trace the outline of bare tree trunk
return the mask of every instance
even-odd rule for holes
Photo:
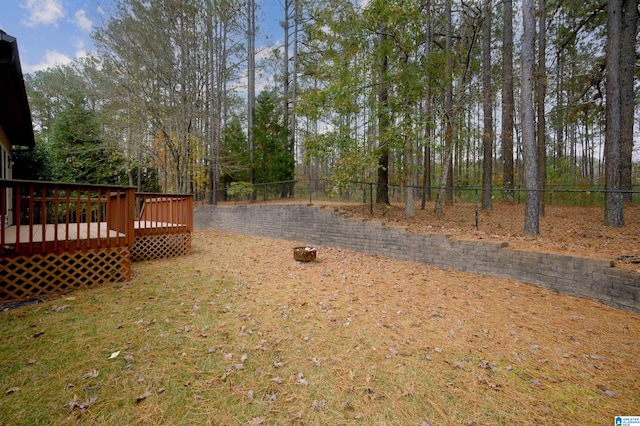
[[[483,24],[483,48],[482,55],[483,67],[482,71],[483,87],[483,141],[482,198],[482,209],[492,211],[492,170],[493,160],[492,156],[493,148],[493,114],[492,97],[491,74],[491,36],[492,14],[492,0],[486,0],[485,5],[485,14]]]
[[[293,39],[292,78],[291,99],[292,103],[291,118],[291,127],[290,131],[291,143],[291,151],[295,156],[296,148],[296,104],[298,89],[298,45],[299,25],[300,17],[299,2],[298,0],[294,0],[294,30]]]
[[[524,169],[526,194],[524,231],[525,235],[539,235],[539,189],[537,165],[537,156],[534,121],[533,91],[534,77],[534,54],[535,32],[535,21],[534,0],[523,0],[523,30],[521,96],[522,100],[522,136]]]
[[[132,166],[133,148],[132,132],[131,107],[131,100],[129,96],[127,104],[127,110],[129,125],[127,129],[127,146],[126,167],[128,179],[128,185],[133,187],[133,176],[132,172],[133,164]],[[139,184],[136,190],[141,191]],[[140,165],[138,165],[138,169],[140,169]]]
[[[621,190],[626,191],[623,195],[624,201],[630,202],[632,198],[632,173],[633,133],[635,106],[634,78],[636,58],[636,45],[638,14],[637,0],[623,0],[623,13],[620,68],[621,102]]]
[[[430,87],[427,91],[426,108],[426,116],[427,120],[425,132],[425,140],[423,154],[423,190],[421,202],[421,208],[423,211],[426,207],[426,200],[431,200],[431,132],[431,107],[432,99],[431,90]]]
[[[213,4],[209,2],[208,6],[207,27],[207,38],[209,46],[208,56],[209,66],[209,81],[208,88],[209,100],[208,104],[209,110],[208,121],[210,142],[209,140],[209,187],[210,189],[207,200],[209,204],[217,205],[217,198],[215,193],[216,179],[215,146],[215,132],[214,128],[215,114],[215,71],[216,67],[214,61],[214,52],[213,19],[214,17]]]
[[[449,181],[449,176],[452,172],[452,166],[453,148],[452,143],[454,134],[453,130],[455,117],[453,117],[454,113],[453,108],[453,92],[452,88],[453,82],[453,63],[452,40],[452,25],[451,0],[445,0],[445,18],[446,22],[445,41],[445,77],[447,80],[445,87],[445,145],[442,168],[442,174],[435,206],[435,210],[438,214],[442,213],[442,206],[445,199]]]
[[[404,150],[405,186],[405,216],[412,217],[415,215],[414,195],[414,189],[412,185],[413,169],[413,152],[412,139],[409,130],[406,127],[403,135],[404,141]],[[409,122],[408,111],[405,117],[405,122]],[[408,102],[405,103],[405,108],[409,108]],[[408,123],[404,125],[408,127]]]
[[[546,186],[546,131],[545,108],[546,86],[546,0],[538,0],[539,7],[538,18],[538,25],[539,29],[538,38],[538,66],[536,94],[537,104],[537,140],[538,182],[542,191],[540,194],[540,215],[545,216],[545,207],[544,190]]]
[[[249,145],[250,163],[250,182],[254,183],[255,179],[254,162],[254,149],[255,139],[253,129],[254,124],[255,102],[255,0],[247,0],[247,44],[248,66],[247,70],[248,74],[247,116],[247,128]]]
[[[383,204],[390,204],[388,191],[389,151],[387,140],[388,136],[387,134],[390,122],[388,107],[388,86],[387,81],[388,59],[386,53],[382,53],[380,68],[380,86],[378,94],[378,104],[379,111],[378,115],[379,137],[379,148],[380,154],[378,160],[378,181],[376,193],[376,203]],[[387,39],[386,28],[382,28],[378,37],[379,47],[381,52],[385,49],[384,45]]]
[[[421,203],[421,208],[423,211],[426,207],[426,199],[431,200],[431,148],[432,105],[433,99],[432,94],[431,81],[429,81],[427,86],[425,116],[426,123],[423,164],[423,189]],[[427,0],[426,9],[427,21],[425,49],[425,57],[430,58],[432,49],[433,37],[433,28],[431,20],[431,1]]]
[[[282,25],[284,32],[283,55],[283,98],[283,111],[284,125],[287,130],[290,126],[290,117],[289,113],[290,103],[289,72],[289,41],[290,19],[291,15],[290,11],[292,0],[284,0],[284,22],[283,20]]]
[[[556,89],[556,102],[555,127],[556,125],[555,156],[558,161],[563,158],[565,154],[564,143],[564,113],[565,109],[563,101],[564,101],[563,92],[563,82],[562,75],[564,74],[563,69],[564,60],[562,55],[558,55],[558,62],[556,66],[556,79],[558,82],[558,86]],[[557,160],[555,164],[559,164]]]
[[[622,31],[622,12],[623,0],[609,0],[607,7],[607,34],[606,57],[606,79],[605,83],[606,95],[606,119],[605,142],[605,187],[606,191],[605,198],[604,224],[607,226],[620,227],[624,226],[623,209],[623,198],[620,192],[621,186],[621,94],[620,67],[620,59]]]
[[[502,102],[502,150],[504,198],[506,199],[513,200],[514,178],[513,146],[514,122],[513,68],[513,26],[512,22],[513,8],[512,0],[504,0],[503,54],[503,64],[502,75],[503,79]]]

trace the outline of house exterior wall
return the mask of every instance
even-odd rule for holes
[[[10,166],[11,148],[8,138],[0,125],[0,179],[12,179],[12,170]],[[7,188],[5,196],[5,200],[4,207],[6,211],[4,217],[5,226],[13,225],[13,203],[12,190],[11,188]]]
[[[10,179],[12,178],[10,165],[11,149],[8,139],[4,131],[0,125],[0,179]]]

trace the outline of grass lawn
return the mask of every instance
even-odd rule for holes
[[[0,312],[0,425],[85,424],[258,425],[262,424],[467,425],[611,425],[615,415],[640,415],[640,315],[618,310],[591,301],[562,295],[509,280],[484,277],[319,246],[317,262],[295,263],[290,242],[209,231],[194,233],[193,254],[183,258],[134,264],[134,277],[130,282],[76,292],[38,304]]]

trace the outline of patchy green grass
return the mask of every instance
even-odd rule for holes
[[[640,316],[511,281],[454,272],[320,246],[317,261],[305,264],[292,261],[293,243],[213,232],[195,233],[193,254],[184,258],[135,264],[132,282],[77,292],[39,304],[0,313],[0,424],[218,424],[222,425],[295,424],[431,425],[478,424],[611,424],[615,415],[640,415]]]

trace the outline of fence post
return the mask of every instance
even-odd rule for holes
[[[478,198],[478,188],[475,188],[475,225],[476,231],[478,231],[479,225],[479,217]]]
[[[373,215],[373,182],[372,182],[368,185],[370,185],[370,214]]]

